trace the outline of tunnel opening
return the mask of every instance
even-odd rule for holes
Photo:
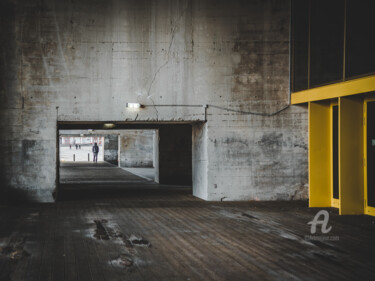
[[[192,194],[192,124],[187,123],[179,124],[161,124],[149,123],[135,124],[131,123],[93,122],[83,123],[63,122],[58,124],[57,129],[58,140],[57,145],[57,179],[55,196],[56,200],[86,199],[92,197],[111,197],[148,194],[170,193],[180,192]],[[95,152],[94,143],[98,146],[97,160],[94,161]]]
[[[81,163],[93,161],[93,157],[92,146],[96,143],[99,149],[98,158],[97,156],[98,162],[104,162],[104,151],[103,147],[104,143],[104,137],[100,135],[92,135],[88,133],[86,134],[83,132],[77,130],[75,135],[73,131],[64,133],[62,130],[59,135],[59,155],[60,163],[66,163],[77,162]]]

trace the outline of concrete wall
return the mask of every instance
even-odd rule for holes
[[[159,183],[160,176],[159,169],[159,132],[158,130],[154,130],[153,139],[153,157],[154,175],[154,181],[157,183]]]
[[[104,161],[105,161],[112,164],[117,166],[118,164],[119,152],[118,154],[119,148],[119,139],[118,141],[119,136],[110,134],[111,135],[108,135],[104,136]]]
[[[208,177],[208,165],[207,142],[208,141],[207,134],[207,123],[205,124],[195,124],[192,128],[192,164],[193,194],[199,198],[208,199],[208,187],[207,183]]]
[[[153,137],[154,133],[152,130],[128,130],[120,132],[120,167],[145,167],[153,167],[154,151],[154,141]]]
[[[22,0],[5,0],[0,3],[0,37],[1,41],[0,72],[0,145],[2,197],[13,194],[18,198],[39,201],[53,201],[52,194],[55,187],[56,139],[56,121],[136,121],[153,122],[205,120],[204,107],[161,107],[152,105],[199,105],[208,104],[206,125],[194,128],[194,195],[210,200],[267,200],[307,198],[307,108],[293,106],[272,117],[244,114],[250,112],[272,113],[289,103],[289,26],[290,8],[288,0],[219,1],[215,0],[141,0],[137,1],[123,0],[38,1]],[[125,109],[125,103],[137,101],[147,106],[139,111]]]

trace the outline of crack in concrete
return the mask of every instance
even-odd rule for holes
[[[155,103],[153,99],[152,100],[151,96],[149,96],[146,98],[150,99],[153,105],[153,107],[156,113],[156,121],[158,121],[158,111],[155,105]]]
[[[152,99],[150,94],[151,90],[152,87],[155,81],[157,76],[162,69],[169,64],[172,45],[174,41],[176,30],[177,29],[179,25],[181,20],[186,12],[189,6],[189,1],[187,1],[185,6],[186,6],[182,11],[180,15],[173,25],[171,34],[171,38],[168,49],[167,54],[167,60],[160,66],[159,67],[154,74],[148,89],[147,94],[147,98],[148,98],[152,101],[153,105],[155,111],[157,116],[156,120],[158,121],[158,111],[156,108],[154,100]]]

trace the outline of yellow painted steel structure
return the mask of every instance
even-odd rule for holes
[[[338,207],[340,214],[364,214],[375,215],[375,208],[367,206],[367,195],[366,144],[366,125],[365,121],[368,100],[375,101],[375,76],[367,77],[339,83],[299,92],[292,94],[292,104],[308,103],[309,141],[309,207]],[[334,105],[338,105],[338,171],[339,199],[333,199],[333,141],[332,109]]]
[[[299,104],[308,102],[324,100],[329,99],[366,93],[375,91],[375,75],[371,75],[363,78],[360,78],[319,87],[301,91],[293,93],[291,96],[291,104]]]
[[[367,128],[368,124],[367,119],[367,103],[370,102],[375,102],[375,98],[366,98],[364,101],[364,108],[363,137],[364,135],[363,140],[364,140],[363,144],[364,148],[364,188],[365,186],[364,193],[364,209],[365,207],[364,213],[370,215],[375,216],[375,208],[370,206],[368,206],[367,185],[367,173],[368,175],[367,166]]]
[[[309,112],[309,149],[308,153],[309,157],[309,207],[331,207],[331,177],[330,173],[331,169],[330,152],[330,104],[326,102],[310,102],[308,110]]]

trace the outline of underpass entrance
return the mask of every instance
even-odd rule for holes
[[[192,193],[192,124],[112,124],[108,129],[108,123],[96,123],[84,124],[64,122],[58,124],[58,136],[59,134],[57,171],[58,185],[56,194],[58,199],[62,200],[71,198],[97,196],[119,196],[132,190],[144,192],[171,189]],[[92,149],[95,142],[99,145],[98,163],[93,162],[93,153]]]

